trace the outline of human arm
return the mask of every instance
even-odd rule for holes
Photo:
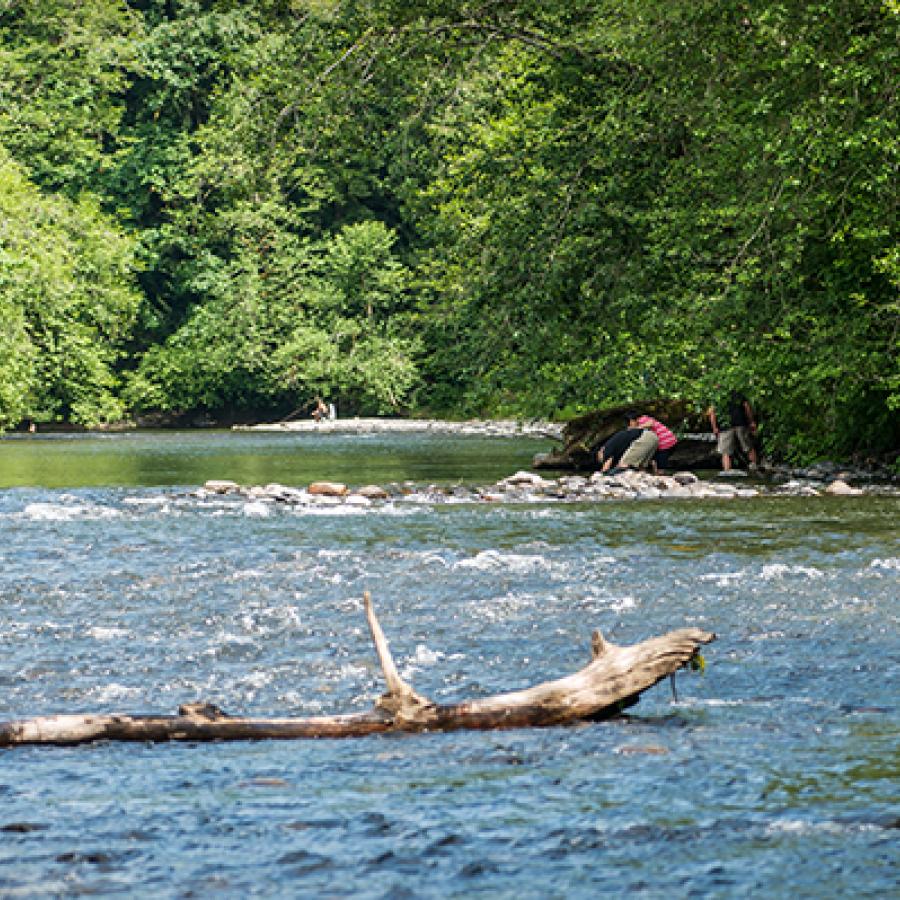
[[[757,428],[752,408],[748,400],[744,399],[743,403],[744,409],[747,417],[748,425],[751,431],[756,431]]]

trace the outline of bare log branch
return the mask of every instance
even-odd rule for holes
[[[367,619],[388,689],[388,692],[376,701],[376,706],[394,715],[396,719],[416,719],[424,708],[434,706],[431,702],[417,694],[400,676],[396,668],[385,637],[374,610],[369,591],[364,591],[364,603]]]
[[[77,714],[42,716],[25,720],[0,722],[0,747],[31,744],[73,745],[101,740],[130,741],[201,741],[359,737],[383,732],[476,729],[549,726],[608,717],[635,703],[642,692],[691,661],[701,646],[714,640],[716,635],[696,628],[682,629],[629,646],[618,646],[605,641],[598,630],[591,638],[592,659],[583,669],[566,677],[518,691],[451,704],[435,704],[415,692],[398,673],[367,591],[364,596],[366,616],[388,689],[370,711],[354,714],[291,718],[232,717],[210,702],[183,704],[175,715]]]

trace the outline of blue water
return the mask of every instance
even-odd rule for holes
[[[494,479],[528,465],[534,442],[400,437],[298,444],[218,434],[61,440],[23,477],[2,461],[45,452],[50,443],[0,442],[0,609],[0,720],[75,711],[173,712],[182,701],[210,700],[232,714],[299,715],[364,710],[384,687],[362,614],[361,592],[370,590],[401,673],[422,693],[442,702],[508,690],[569,673],[588,661],[591,630],[626,644],[687,624],[714,630],[720,639],[705,650],[707,672],[678,675],[676,700],[667,682],[649,691],[627,717],[596,725],[498,732],[386,736],[340,741],[15,748],[0,752],[0,897],[73,895],[395,897],[789,896],[895,896],[900,873],[900,703],[900,549],[897,498],[765,498],[737,501],[490,504],[399,501],[364,509],[260,509],[237,498],[200,499],[191,492],[208,477],[302,484],[313,478],[436,481]],[[134,454],[152,475],[135,476]]]

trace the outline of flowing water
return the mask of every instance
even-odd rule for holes
[[[172,433],[0,440],[0,720],[76,711],[173,712],[182,701],[210,700],[232,714],[299,715],[363,710],[383,688],[359,599],[370,590],[399,668],[417,690],[439,701],[486,695],[567,674],[587,662],[591,630],[626,644],[687,624],[714,630],[720,638],[704,651],[707,667],[651,689],[628,716],[607,723],[543,729],[284,742],[14,748],[0,752],[0,897],[79,895],[397,897],[783,896],[896,896],[900,867],[900,700],[900,554],[896,497],[763,498],[731,502],[430,503],[418,496],[365,509],[261,507],[235,498],[198,499],[192,491],[209,478],[302,485],[314,479],[485,484],[526,466],[541,441],[447,437]]]

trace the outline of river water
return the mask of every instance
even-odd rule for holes
[[[0,896],[448,897],[741,896],[890,896],[900,881],[900,704],[900,556],[897,497],[510,504],[395,502],[369,508],[266,508],[234,498],[200,499],[192,492],[208,478],[303,485],[314,479],[486,484],[526,466],[542,441],[428,436],[259,435],[205,432],[0,440],[0,720],[79,710],[172,713],[182,701],[210,700],[232,714],[299,715],[364,710],[383,687],[362,611],[361,594],[370,590],[401,673],[421,692],[440,702],[512,689],[572,672],[588,661],[591,630],[624,644],[688,624],[715,631],[720,639],[705,650],[706,673],[686,673],[647,692],[626,718],[577,727],[290,742],[14,748],[0,752]]]

